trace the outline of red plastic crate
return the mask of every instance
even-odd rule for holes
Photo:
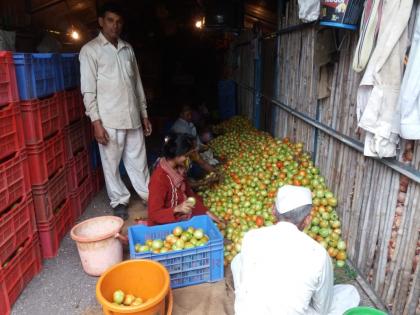
[[[67,160],[71,159],[79,152],[87,148],[86,138],[85,133],[85,129],[82,121],[78,121],[69,126],[68,125],[65,129],[66,140],[67,146]]]
[[[91,123],[90,119],[86,117],[86,118],[83,119],[85,129],[86,143],[90,144],[94,139],[94,133],[93,126]]]
[[[73,218],[70,199],[65,200],[65,201],[54,215],[54,218],[48,223],[38,224],[38,231],[41,245],[42,255],[44,259],[54,258],[57,254],[62,240],[66,234],[71,228],[73,224]]]
[[[8,160],[0,164],[0,213],[6,209],[21,198],[29,194],[31,190],[30,182],[29,177],[29,172],[26,151],[18,152],[15,157]]]
[[[61,93],[62,97],[61,99],[64,110],[63,112],[64,122],[66,126],[72,123],[81,119],[84,115],[84,110],[82,98],[81,93],[79,87],[74,89],[65,91]]]
[[[3,277],[4,276],[0,274],[0,314],[3,315],[9,315],[11,306],[10,308],[9,300],[7,292],[5,283]]]
[[[36,232],[36,228],[33,199],[31,195],[28,195],[17,203],[7,209],[7,211],[0,213],[0,265],[4,263],[7,259],[27,238],[32,236]]]
[[[93,191],[92,186],[92,181],[90,176],[89,176],[84,179],[84,180],[80,185],[76,192],[72,193],[71,195],[73,218],[74,223],[83,213],[89,204],[91,200]]]
[[[53,176],[46,184],[42,185],[33,185],[32,188],[35,210],[37,224],[50,222],[54,218],[54,213],[68,196],[68,191],[66,173],[67,173],[65,168],[63,168]]]
[[[104,176],[102,169],[103,168],[98,168],[92,172],[92,185],[93,195],[94,195],[100,191],[103,187],[105,183]]]
[[[87,150],[84,150],[77,153],[75,157],[67,163],[67,172],[68,186],[69,192],[73,192],[78,188],[80,184],[90,173],[90,165],[89,156]]]
[[[4,159],[16,152],[21,151],[24,147],[24,140],[22,124],[19,107],[18,103],[11,103],[4,106],[0,106],[0,160]]]
[[[35,234],[31,238],[27,239],[23,245],[12,255],[6,265],[4,264],[0,267],[0,271],[3,275],[5,285],[10,305],[13,305],[23,290],[29,283],[40,271],[42,267],[42,261],[38,236],[39,235]]]
[[[27,146],[31,181],[32,185],[42,185],[46,183],[50,177],[54,175],[57,171],[65,165],[66,157],[64,136],[61,132],[55,133],[55,135],[39,144]]]
[[[37,144],[61,129],[63,125],[61,117],[61,110],[58,96],[55,95],[49,98],[38,100],[22,101],[20,105],[22,116],[22,120],[24,125],[25,139],[26,144]]]
[[[0,106],[8,103],[17,102],[19,99],[18,89],[17,87],[15,67],[12,52],[4,51],[0,51]]]

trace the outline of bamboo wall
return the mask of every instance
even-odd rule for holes
[[[295,141],[304,142],[307,150],[313,152],[314,158],[329,186],[339,199],[338,211],[341,216],[343,235],[347,242],[349,258],[368,282],[380,298],[393,314],[419,314],[420,276],[418,260],[420,225],[420,185],[409,180],[379,161],[367,157],[330,136],[271,104],[268,100],[263,99],[261,116],[263,129],[271,131],[275,137],[289,137]],[[358,37],[357,32],[346,32],[336,57],[327,67],[329,82],[330,96],[319,101],[317,92],[320,70],[315,63],[315,46],[322,30],[318,25],[309,28],[280,35],[280,64],[279,101],[358,141],[363,141],[364,134],[357,130],[356,107],[356,93],[361,77],[350,68]],[[234,78],[239,83],[238,96],[241,112],[247,116],[252,117],[253,93],[243,85],[253,88],[253,57],[248,44],[236,47],[236,52],[241,56],[241,60],[234,72]],[[262,93],[269,97],[273,96],[275,60],[274,39],[262,41],[262,62],[263,68]],[[420,145],[403,142],[400,160],[420,170]],[[282,27],[299,24],[296,1],[289,1],[286,10],[286,15],[282,22]],[[250,35],[246,34],[238,42],[249,39]]]

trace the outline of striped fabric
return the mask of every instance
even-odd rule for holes
[[[376,42],[377,35],[379,31],[382,13],[383,0],[368,0],[365,2],[365,6],[361,22],[360,35],[357,47],[355,53],[353,61],[353,71],[360,72],[364,70],[369,60]]]

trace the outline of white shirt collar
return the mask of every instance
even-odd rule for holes
[[[98,38],[102,45],[104,46],[108,44],[111,44],[106,38],[101,31],[100,31],[98,35]],[[118,44],[117,42],[118,49],[120,49],[127,46],[126,42],[119,38],[118,39]]]

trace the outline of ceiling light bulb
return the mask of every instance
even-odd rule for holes
[[[195,25],[197,29],[198,28],[201,29],[202,27],[202,21],[198,20],[200,21],[196,21]]]
[[[78,32],[74,30],[71,32],[71,37],[76,40],[80,38],[80,36]]]

